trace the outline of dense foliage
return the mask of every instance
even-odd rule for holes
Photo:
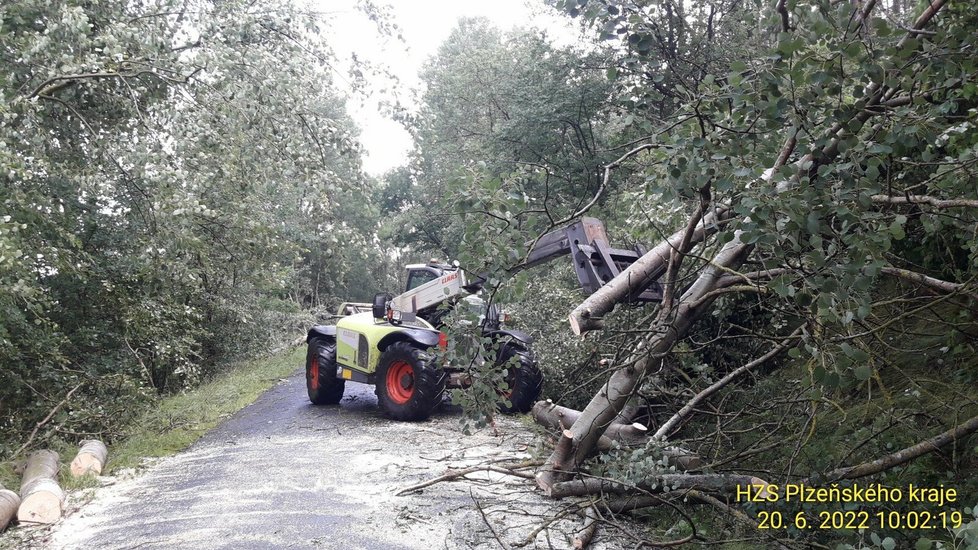
[[[760,473],[778,480],[856,475],[841,468],[888,456],[956,426],[973,425],[978,406],[969,387],[975,373],[976,190],[974,168],[978,148],[974,28],[978,11],[969,3],[845,2],[565,1],[555,6],[580,22],[593,41],[585,50],[558,48],[528,30],[503,35],[478,21],[464,22],[428,66],[423,110],[413,123],[419,146],[414,175],[418,200],[405,203],[402,216],[413,228],[430,219],[410,243],[459,257],[463,265],[495,274],[497,300],[512,300],[529,328],[544,337],[535,346],[548,372],[548,396],[581,408],[608,378],[604,366],[643,361],[639,345],[654,345],[688,311],[673,305],[621,310],[606,318],[603,334],[579,340],[567,336],[565,314],[579,301],[566,267],[548,267],[511,277],[538,235],[586,212],[604,219],[615,239],[653,245],[699,216],[730,204],[735,216],[716,236],[674,258],[670,281],[678,298],[697,280],[702,284],[719,249],[737,250],[723,283],[699,302],[712,305],[641,386],[635,404],[653,428],[722,376],[780,346],[787,351],[754,369],[755,382],[730,385],[665,436],[701,454],[716,471]],[[901,467],[872,472],[884,484],[950,484],[974,498],[977,458],[970,439]],[[640,484],[664,468],[660,441],[644,449],[614,453],[595,472]],[[864,544],[932,546],[911,530],[880,528]],[[689,518],[663,511],[658,526],[688,534]],[[696,518],[727,533],[738,529],[723,516]],[[926,536],[964,541],[967,529]],[[793,533],[796,537],[830,540],[835,534]],[[925,26],[912,31],[919,14]]]
[[[413,159],[375,187],[360,174],[356,135],[335,82],[337,62],[322,22],[286,1],[224,2],[162,0],[123,3],[23,0],[0,8],[0,420],[5,431],[42,437],[107,433],[132,401],[190,385],[230,359],[256,351],[313,320],[301,311],[395,287],[387,273],[402,259],[448,258],[489,279],[485,295],[515,313],[516,324],[540,337],[534,347],[547,376],[546,396],[594,415],[620,386],[628,390],[634,418],[664,431],[643,447],[616,449],[571,465],[651,491],[657,475],[676,469],[663,455],[669,445],[699,455],[704,476],[759,475],[772,482],[828,480],[954,486],[964,498],[954,508],[967,514],[960,528],[919,533],[893,524],[854,534],[831,530],[782,530],[789,543],[931,548],[978,540],[974,496],[978,494],[976,370],[978,97],[977,8],[970,2],[853,1],[557,0],[553,7],[580,24],[579,44],[562,47],[537,30],[499,31],[483,19],[464,19],[425,67],[418,110],[401,115],[417,142]],[[604,331],[572,338],[564,318],[582,297],[566,263],[522,269],[536,238],[585,215],[602,218],[616,246],[650,245],[711,215],[707,239],[678,241],[662,277],[668,297],[662,304],[618,308],[603,317]],[[757,507],[705,499],[675,490],[662,495],[671,504],[648,513],[650,533],[628,535],[642,544],[745,539],[749,546],[775,543],[743,519]],[[501,374],[486,367],[469,372],[480,384],[459,399],[485,419],[494,411]],[[461,311],[448,356],[461,362],[487,349]],[[869,506],[873,512],[908,509],[902,502]],[[1,452],[18,447],[5,438]]]
[[[177,391],[214,371],[219,365],[295,337],[313,318],[303,310],[333,302],[334,297],[367,299],[385,266],[372,244],[375,218],[370,185],[360,173],[356,130],[344,111],[344,96],[333,83],[338,63],[326,42],[324,24],[285,1],[235,2],[182,1],[100,2],[20,0],[0,6],[0,361],[0,422],[5,433],[24,434],[51,411],[37,437],[107,434],[150,394]],[[3,438],[1,452],[12,452],[20,438]]]

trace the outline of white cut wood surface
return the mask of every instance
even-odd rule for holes
[[[42,450],[32,453],[28,460],[24,471],[20,493],[21,502],[17,513],[18,521],[22,523],[41,523],[48,524],[56,522],[61,516],[63,503],[65,495],[57,481],[59,454],[53,451]]]
[[[100,475],[106,463],[108,451],[104,443],[98,440],[86,440],[81,442],[80,450],[70,465],[71,476],[78,477],[89,474]]]

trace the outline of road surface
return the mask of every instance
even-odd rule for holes
[[[500,418],[499,435],[485,428],[471,437],[460,433],[460,413],[444,405],[429,422],[417,423],[394,422],[382,417],[371,386],[350,383],[340,406],[315,407],[307,402],[302,371],[284,380],[180,454],[159,461],[142,472],[96,490],[93,495],[73,494],[68,504],[68,515],[52,530],[32,537],[33,545],[46,548],[83,549],[192,549],[233,548],[237,550],[279,548],[369,549],[501,548],[497,538],[508,545],[523,542],[548,516],[568,505],[542,498],[527,480],[486,474],[471,481],[439,483],[413,495],[393,496],[397,489],[444,474],[448,468],[460,468],[507,457],[524,458],[536,439],[515,418]],[[556,523],[531,540],[526,548],[568,548],[580,519]]]

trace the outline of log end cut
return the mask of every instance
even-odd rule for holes
[[[70,466],[70,470],[73,477],[79,477],[91,474],[97,476],[101,474],[103,467],[103,463],[96,457],[89,454],[79,454],[72,462]]]
[[[39,490],[27,496],[20,505],[17,515],[19,523],[38,524],[52,524],[58,521],[61,517],[62,512],[63,494],[59,489],[58,492]]]
[[[0,531],[4,530],[16,514],[21,502],[19,495],[12,491],[0,488]]]
[[[71,464],[70,469],[72,476],[77,477],[92,474],[96,476],[100,475],[106,462],[108,452],[106,447],[101,441],[95,440],[83,441],[81,448]]]

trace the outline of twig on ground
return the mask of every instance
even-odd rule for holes
[[[520,469],[532,467],[538,464],[527,462],[529,463],[518,464],[508,468],[489,465],[483,465],[466,468],[459,470],[451,471],[441,476],[407,487],[402,489],[395,493],[395,496],[401,496],[444,481],[454,481],[476,472],[492,472],[521,478],[531,480],[535,478],[534,473],[517,471]]]
[[[469,493],[485,524],[490,531],[497,542],[503,550],[510,550],[510,547],[500,538],[498,534],[492,526],[486,514],[477,498],[474,495],[470,487]]]

